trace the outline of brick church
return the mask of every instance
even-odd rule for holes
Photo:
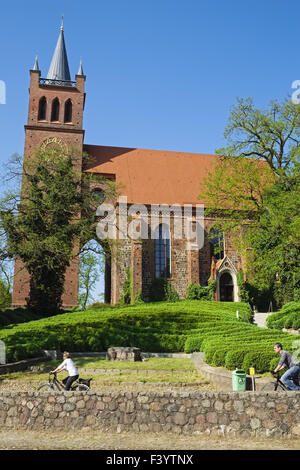
[[[200,182],[211,169],[217,157],[212,155],[93,145],[84,142],[83,115],[85,104],[85,77],[81,62],[74,81],[71,80],[62,25],[47,76],[43,78],[36,59],[34,66],[30,73],[28,122],[25,126],[25,136],[24,159],[29,158],[39,146],[47,146],[53,143],[78,147],[91,156],[93,163],[86,171],[102,175],[122,185],[122,195],[126,196],[128,205],[141,204],[150,209],[152,205],[189,205],[194,208],[203,201],[199,201]],[[120,240],[118,258],[107,256],[105,267],[105,301],[114,304],[120,299],[128,271],[131,270],[134,297],[140,291],[145,300],[149,299],[150,286],[154,279],[162,277],[167,278],[182,299],[186,296],[188,284],[195,283],[207,287],[209,279],[216,280],[215,301],[238,301],[237,273],[242,266],[242,258],[235,250],[230,239],[212,228],[214,219],[204,217],[204,245],[199,249],[187,250],[186,240],[174,237],[174,221],[172,217],[169,225],[159,223],[157,227],[157,235],[155,239],[138,240],[128,238]],[[29,275],[17,259],[15,265],[12,306],[25,306],[29,290]],[[77,305],[78,287],[78,261],[74,261],[67,270],[65,278],[65,289],[62,304],[66,307]],[[93,187],[93,191],[101,191],[102,188]],[[213,238],[208,236],[213,229]]]

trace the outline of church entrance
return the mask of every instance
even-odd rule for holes
[[[221,275],[219,282],[220,299],[218,300],[222,301],[233,302],[234,300],[234,288],[233,279],[230,273],[226,272]]]

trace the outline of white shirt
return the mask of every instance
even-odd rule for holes
[[[70,377],[71,376],[80,375],[72,359],[70,358],[68,358],[64,360],[58,368],[61,369],[66,369],[68,372]]]

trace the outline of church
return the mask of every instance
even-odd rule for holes
[[[127,205],[141,204],[150,210],[154,206],[183,207],[188,206],[192,208],[192,216],[195,220],[195,206],[206,203],[197,199],[200,192],[200,183],[212,168],[217,157],[213,155],[106,146],[89,144],[84,141],[83,117],[86,96],[85,91],[86,78],[81,61],[74,82],[71,78],[64,37],[64,30],[62,25],[47,76],[43,78],[37,59],[30,73],[28,120],[25,129],[24,159],[30,158],[39,146],[45,147],[52,144],[65,145],[79,148],[91,156],[91,163],[88,168],[76,168],[80,171],[86,171],[101,175],[122,186],[122,197],[126,197]],[[180,298],[185,298],[189,283],[207,286],[209,280],[216,280],[215,301],[240,301],[237,283],[237,273],[243,266],[242,257],[235,249],[229,235],[224,236],[213,228],[215,220],[209,217],[203,218],[203,244],[197,249],[187,249],[187,239],[176,237],[174,233],[174,216],[171,215],[170,224],[158,223],[155,238],[138,239],[130,238],[120,239],[118,257],[107,256],[105,266],[105,301],[114,305],[120,300],[129,269],[132,277],[133,298],[140,292],[144,300],[148,301],[151,285],[156,278],[163,278],[168,280]],[[29,290],[29,276],[18,259],[15,263],[12,306],[25,306]],[[63,306],[67,308],[77,305],[78,293],[78,261],[73,261],[66,271],[63,299]],[[91,190],[102,193],[103,188],[94,186]]]

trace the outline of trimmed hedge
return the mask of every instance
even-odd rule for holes
[[[191,283],[188,285],[186,299],[189,300],[213,300],[214,294],[216,287],[216,281],[209,281],[209,282],[208,286],[200,286],[200,284]]]
[[[115,308],[106,308],[61,314],[53,317],[44,318],[40,320],[17,325],[10,325],[0,331],[0,339],[5,342],[8,361],[18,360],[40,355],[43,349],[53,349],[83,352],[94,351],[104,351],[113,346],[133,346],[140,347],[143,351],[164,352],[176,352],[183,351],[185,343],[191,330],[195,330],[207,322],[218,324],[221,320],[234,321],[236,308],[250,312],[249,306],[244,304],[222,303],[203,301],[180,301],[169,303],[165,302]]]
[[[268,317],[266,322],[269,329],[281,329],[285,328],[300,329],[300,302],[290,302],[284,305],[280,311],[273,314]]]
[[[7,309],[3,311],[0,312],[0,326],[1,328],[12,324],[24,323],[29,321],[38,320],[41,318],[41,317],[25,309],[19,308],[15,308],[17,309]]]
[[[278,356],[273,352],[273,343],[280,341],[285,349],[291,350],[295,337],[281,331],[264,329],[250,324],[238,322],[230,322],[220,321],[217,327],[209,329],[198,330],[197,333],[189,336],[185,344],[185,352],[203,351],[205,360],[207,364],[217,367],[224,367],[232,371],[235,367],[244,369],[248,371],[249,367],[254,367],[258,373],[263,373],[275,367],[271,365],[276,361],[279,362]]]
[[[18,360],[30,357],[39,356],[44,349],[68,350],[72,352],[104,351],[113,346],[139,346],[143,351],[162,352],[184,352],[204,351],[207,364],[232,370],[236,367],[248,370],[251,365],[259,374],[269,370],[274,362],[280,359],[273,353],[273,343],[280,341],[285,349],[291,350],[295,337],[279,330],[266,330],[236,317],[236,310],[246,313],[246,318],[251,318],[251,309],[247,304],[204,301],[183,301],[175,302],[158,302],[113,308],[109,307],[100,309],[68,313],[16,325],[9,325],[0,331],[0,339],[5,342],[8,361]]]

